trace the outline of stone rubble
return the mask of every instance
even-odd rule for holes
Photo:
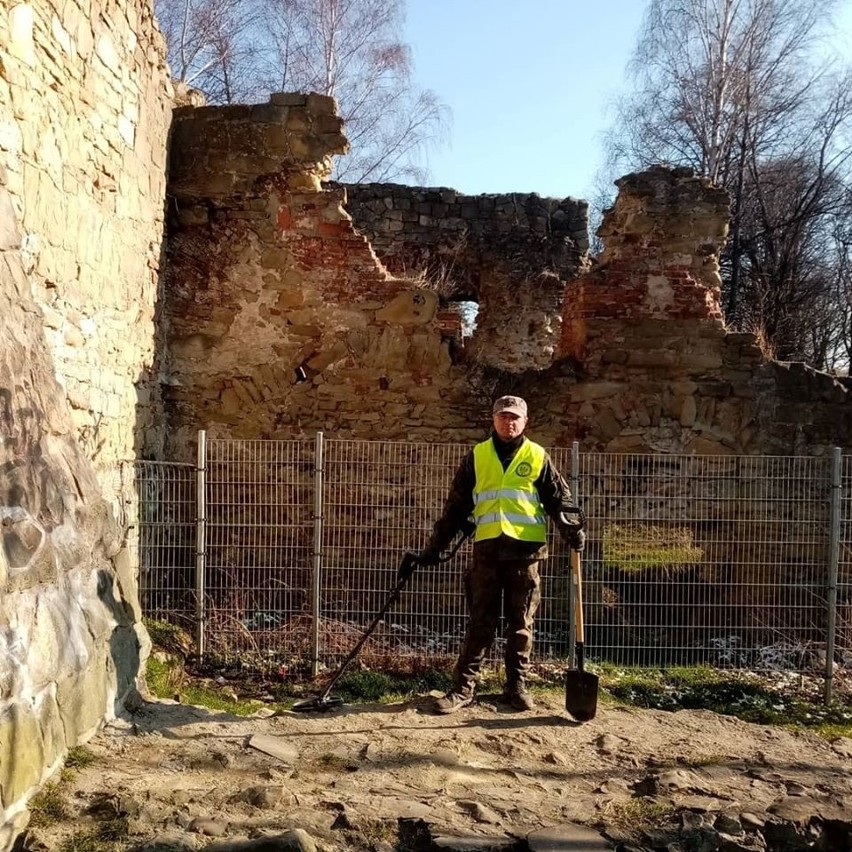
[[[852,838],[852,786],[845,758],[819,738],[694,711],[671,713],[604,706],[594,720],[581,726],[563,715],[559,699],[545,693],[532,713],[513,713],[485,696],[454,718],[433,716],[426,698],[395,705],[358,705],[315,716],[284,712],[271,718],[240,718],[171,703],[144,704],[129,722],[113,724],[88,744],[97,761],[62,788],[68,814],[66,821],[29,829],[19,852],[56,852],[72,835],[102,820],[125,820],[127,849],[136,852],[236,852],[240,850],[424,850],[541,852],[611,850],[619,852],[798,852],[805,849],[844,852]],[[252,746],[270,740],[288,742],[297,756],[292,764]],[[598,744],[615,739],[620,749],[604,755]],[[547,759],[557,746],[566,762],[557,766]]]

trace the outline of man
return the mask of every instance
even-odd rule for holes
[[[417,555],[419,564],[434,564],[456,534],[473,520],[475,531],[472,564],[463,578],[470,619],[455,670],[453,689],[436,702],[435,712],[448,715],[472,703],[482,662],[494,638],[499,621],[501,596],[505,596],[505,614],[508,624],[505,654],[506,688],[502,698],[518,711],[530,710],[535,705],[526,685],[532,642],[533,619],[540,601],[539,561],[546,558],[547,514],[554,520],[563,538],[578,551],[584,545],[583,513],[572,505],[570,490],[543,448],[523,435],[528,421],[526,401],[516,396],[502,396],[493,404],[493,434],[466,455],[457,471],[442,514],[425,549]]]

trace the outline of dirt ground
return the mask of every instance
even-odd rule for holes
[[[532,712],[516,713],[487,695],[453,716],[433,716],[429,695],[400,705],[350,705],[326,714],[283,714],[239,718],[195,707],[165,702],[145,702],[131,718],[110,724],[86,746],[96,759],[60,786],[68,818],[31,831],[28,849],[74,849],[67,838],[92,830],[99,820],[120,818],[127,835],[109,849],[181,850],[203,848],[208,844],[304,829],[321,849],[390,849],[397,841],[398,818],[423,819],[434,835],[522,838],[543,827],[577,822],[603,832],[616,848],[669,849],[642,825],[719,826],[741,839],[730,849],[761,849],[759,833],[773,820],[806,827],[811,814],[834,820],[852,820],[852,739],[829,742],[812,735],[748,723],[705,711],[666,712],[602,705],[595,720],[579,725],[566,714],[557,693],[547,693]]]

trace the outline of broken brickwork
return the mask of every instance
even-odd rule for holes
[[[252,107],[186,108],[176,112],[170,181],[167,398],[172,439],[186,449],[200,426],[233,437],[289,437],[322,429],[332,435],[411,440],[472,441],[487,431],[490,399],[499,392],[516,391],[531,400],[535,433],[541,441],[564,444],[579,439],[587,449],[639,452],[758,453],[818,452],[847,440],[849,419],[846,389],[836,380],[806,367],[767,361],[750,334],[726,332],[720,316],[718,256],[726,234],[728,207],[726,194],[686,171],[655,168],[619,180],[619,197],[600,228],[607,248],[590,269],[585,254],[585,204],[526,196],[461,196],[451,190],[373,186],[345,188],[324,183],[332,156],[346,148],[332,101],[315,96],[275,95],[270,104]],[[479,303],[475,335],[462,343],[456,304],[460,300]]]
[[[289,437],[323,429],[336,435],[358,437],[436,435],[454,421],[464,431],[466,419],[478,420],[450,354],[451,329],[439,314],[439,298],[433,290],[390,274],[376,257],[366,237],[356,230],[343,206],[344,190],[321,185],[330,170],[330,157],[347,149],[332,99],[316,95],[273,95],[270,103],[253,107],[185,108],[175,111],[169,190],[168,268],[164,314],[168,327],[168,371],[166,396],[171,453],[188,456],[197,428],[235,437]]]
[[[719,453],[809,453],[832,444],[848,445],[850,410],[847,391],[838,380],[798,364],[781,364],[764,358],[752,334],[727,332],[719,308],[719,256],[727,231],[729,215],[727,194],[687,171],[656,167],[618,180],[619,194],[614,207],[606,213],[599,232],[607,246],[592,270],[569,284],[565,295],[561,355],[577,364],[580,383],[567,394],[561,415],[590,446],[613,451]]]
[[[424,279],[439,293],[448,325],[459,301],[475,302],[479,310],[472,340],[465,342],[469,355],[482,362],[514,372],[547,367],[552,362],[559,343],[564,285],[586,267],[588,247],[588,204],[573,197],[559,200],[521,193],[469,196],[444,187],[423,188],[380,184],[348,185],[346,206],[356,228],[367,236],[381,261],[395,274]]]

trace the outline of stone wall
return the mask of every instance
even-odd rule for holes
[[[588,249],[588,203],[571,198],[556,200],[532,194],[514,194],[467,196],[447,188],[420,188],[395,185],[348,185],[346,207],[356,228],[367,237],[380,259],[395,274],[426,279],[439,293],[448,329],[453,321],[447,314],[460,301],[473,301],[480,307],[472,340],[466,342],[467,354],[485,364],[515,372],[546,367],[552,362],[559,343],[565,283],[585,269]]]
[[[0,838],[0,850],[6,851],[27,820],[26,800],[59,767],[68,749],[89,737],[105,719],[114,715],[135,685],[140,663],[146,653],[147,637],[140,625],[134,577],[122,536],[102,495],[93,468],[79,447],[70,413],[45,338],[41,312],[35,304],[25,270],[15,214],[0,171],[0,544]]]
[[[68,749],[88,737],[131,693],[148,640],[140,627],[132,565],[101,485],[113,480],[116,462],[158,447],[162,419],[157,412],[155,308],[162,235],[166,139],[172,104],[163,47],[147,0],[35,0],[4,5],[0,13],[0,539],[0,850],[6,850],[27,818],[27,798],[60,764]]]
[[[580,382],[563,400],[564,405],[548,406],[551,416],[574,426],[569,430],[589,448],[620,452],[653,452],[810,454],[834,445],[849,447],[852,409],[846,389],[838,380],[800,364],[783,364],[764,358],[752,334],[727,332],[720,317],[718,256],[728,227],[728,201],[725,193],[687,171],[656,168],[618,180],[619,196],[600,227],[606,248],[592,271],[570,283],[566,291],[561,354],[576,363]]]
[[[181,110],[177,116],[170,187],[168,318],[170,324],[168,414],[173,454],[188,459],[197,428],[236,438],[286,438],[324,429],[329,435],[422,441],[474,441],[488,433],[490,400],[499,393],[518,392],[531,402],[531,432],[544,443],[565,445],[580,439],[585,449],[621,452],[810,453],[849,443],[849,395],[837,380],[801,366],[764,359],[752,335],[727,333],[720,318],[718,257],[728,225],[726,194],[687,172],[658,168],[622,179],[618,200],[601,227],[607,248],[591,270],[585,262],[584,204],[518,196],[464,198],[447,189],[327,186],[328,158],[345,145],[331,102],[315,97],[275,95],[269,105]],[[474,339],[462,342],[450,309],[467,298],[480,303]]]
[[[163,47],[148,0],[32,0],[6,5],[0,15],[0,164],[7,169],[7,184],[23,233],[22,260],[33,285],[34,299],[42,311],[48,342],[82,447],[105,479],[117,459],[129,459],[157,445],[154,315],[163,225],[166,140],[171,108],[171,90]]]
[[[322,186],[330,170],[330,157],[347,146],[332,100],[318,95],[273,95],[269,103],[256,106],[185,108],[175,111],[170,176],[165,318],[168,325],[168,372],[166,398],[171,456],[190,458],[197,428],[206,427],[212,436],[286,438],[324,429],[338,437],[441,437],[449,430],[461,437],[480,436],[480,402],[472,400],[451,353],[451,336],[442,331],[438,295],[420,282],[398,278],[387,271],[343,208],[344,189]]]

